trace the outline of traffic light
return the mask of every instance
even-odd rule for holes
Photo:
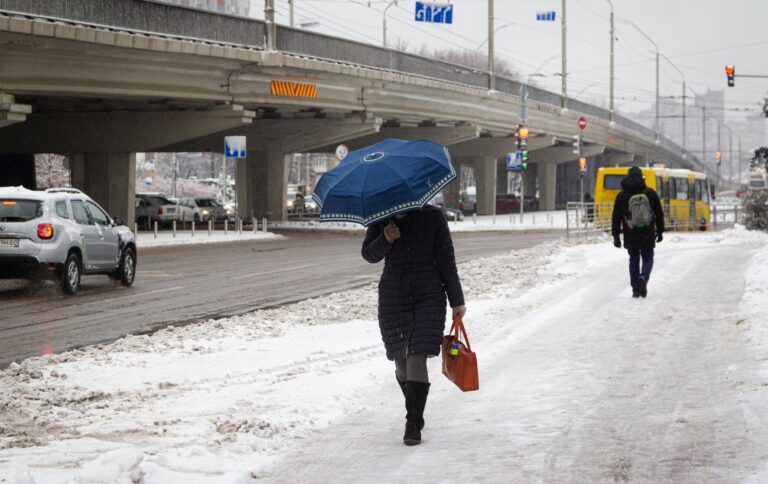
[[[729,87],[733,87],[735,83],[735,67],[732,65],[727,65],[726,67],[725,65],[725,70],[727,77],[727,82]]]
[[[523,171],[527,170],[528,166],[528,163],[525,161],[523,161],[522,166]],[[527,160],[527,156],[526,154],[526,158]]]
[[[523,140],[527,140],[529,136],[529,131],[527,127],[521,125],[518,130],[518,134],[519,138]]]
[[[573,153],[581,157],[581,156],[583,149],[583,144],[582,139],[580,135],[575,135],[573,136],[574,140],[572,144],[573,144],[574,150],[573,148]]]
[[[716,153],[717,164],[719,165],[721,162],[721,151],[719,150],[717,150]]]
[[[527,162],[528,161],[529,153],[527,149],[524,149],[521,153],[521,158],[523,162]]]
[[[586,158],[580,156],[579,161],[579,170],[582,175],[587,172],[587,162]]]

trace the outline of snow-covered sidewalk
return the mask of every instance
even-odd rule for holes
[[[433,384],[427,411],[423,446],[408,449],[400,443],[404,412],[391,363],[385,359],[376,325],[376,285],[248,315],[161,331],[152,336],[127,337],[112,344],[27,360],[0,373],[0,482],[67,483],[71,482],[216,483],[275,482],[446,482],[609,481],[622,480],[692,482],[768,480],[768,296],[768,236],[737,230],[709,234],[669,235],[659,247],[647,300],[630,298],[625,253],[609,243],[567,246],[562,241],[460,265],[468,306],[467,326],[480,361],[481,391],[463,395],[440,375],[439,358],[429,361]]]
[[[139,249],[143,248],[220,243],[247,241],[266,241],[277,240],[284,237],[270,232],[260,232],[244,231],[240,233],[230,229],[226,235],[223,230],[213,231],[210,236],[207,230],[197,230],[194,234],[189,230],[178,230],[175,237],[171,231],[167,230],[159,231],[156,238],[154,232],[139,232],[137,238],[137,242]]]

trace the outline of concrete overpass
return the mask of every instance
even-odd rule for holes
[[[133,220],[134,153],[148,151],[221,151],[225,134],[246,134],[250,154],[237,165],[238,200],[244,215],[280,219],[285,213],[286,153],[332,151],[341,141],[357,148],[390,136],[409,139],[426,138],[448,145],[456,163],[473,165],[478,183],[478,212],[491,213],[503,170],[499,159],[514,149],[513,132],[519,121],[521,83],[496,77],[496,90],[489,91],[487,73],[373,46],[280,26],[276,30],[276,50],[266,50],[264,22],[140,0],[94,0],[87,2],[30,2],[23,0],[0,0],[0,162],[3,173],[26,177],[34,153],[58,152],[70,156],[73,184],[87,191],[113,213]],[[601,108],[529,86],[528,104],[532,171],[526,184],[536,175],[543,209],[554,209],[558,166],[575,160],[570,144],[580,115],[586,116],[590,125],[584,134],[587,155],[603,164],[664,162],[669,165],[706,171],[694,156],[646,127]]]

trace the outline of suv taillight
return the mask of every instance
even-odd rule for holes
[[[158,210],[158,215],[162,215],[163,213],[163,207],[159,207]]]
[[[53,238],[54,234],[54,230],[52,225],[48,223],[39,224],[37,228],[37,232],[40,239],[45,239],[45,240]]]

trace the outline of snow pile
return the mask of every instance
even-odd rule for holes
[[[519,213],[511,214],[473,216],[469,215],[462,221],[449,220],[451,232],[485,232],[489,231],[498,232],[525,230],[546,230],[553,229],[562,230],[566,229],[566,211],[560,211],[534,212],[524,213],[522,221]],[[270,222],[269,228],[301,230],[321,230],[362,232],[366,228],[357,224],[341,222],[321,222],[317,220],[309,220],[302,222],[295,221],[281,222]]]
[[[386,415],[396,412],[392,364],[386,360],[376,321],[376,284],[370,286],[245,315],[181,327],[169,327],[150,336],[129,336],[115,342],[24,361],[0,372],[0,482],[71,483],[117,482],[168,483],[243,483],[270,476],[282,458],[312,445],[329,426],[373,414]],[[577,306],[585,279],[604,290],[585,299],[588,305],[618,297],[631,302],[626,282],[626,251],[613,249],[609,239],[601,238],[598,244],[568,245],[562,241],[462,264],[459,268],[470,310],[466,320],[473,346],[481,353],[489,379],[491,362],[510,352],[508,346],[548,327],[547,337],[587,329],[576,321],[601,322],[599,311],[592,320],[582,318],[594,308]],[[764,291],[768,284],[768,237],[739,228],[713,234],[670,234],[658,250],[660,260],[672,254],[679,258],[674,273],[682,278],[688,260],[698,262],[712,250],[751,250],[762,246],[748,272],[743,309],[754,327],[768,315]],[[531,374],[519,374],[508,382],[516,394],[543,392],[542,398],[564,392],[550,383],[565,375],[579,379],[579,372],[542,366],[540,360],[564,350],[556,342],[536,341],[552,347],[531,357],[520,353]],[[438,377],[439,359],[431,360],[436,400],[455,390]],[[580,336],[578,346],[563,353],[563,357],[591,358],[590,340]],[[551,409],[560,416],[590,392],[590,382],[581,381],[583,396],[566,395],[565,407]],[[488,422],[488,436],[501,424],[492,414],[477,416]],[[669,292],[673,286],[659,278],[650,291]],[[531,441],[536,427],[513,430]],[[625,356],[614,351],[606,360],[618,364]],[[669,314],[683,314],[689,309],[682,305]],[[543,412],[553,402],[534,406]],[[658,275],[668,265],[658,261]],[[539,452],[515,453],[535,457]]]
[[[137,238],[137,243],[139,248],[159,247],[186,245],[192,245],[233,242],[252,241],[270,241],[282,239],[283,236],[268,232],[244,232],[239,234],[235,231],[230,231],[225,235],[222,229],[215,231],[209,236],[207,230],[198,230],[193,237],[191,231],[181,231],[179,230],[174,238],[172,231],[165,231],[159,232],[156,239],[153,232],[139,232]]]

